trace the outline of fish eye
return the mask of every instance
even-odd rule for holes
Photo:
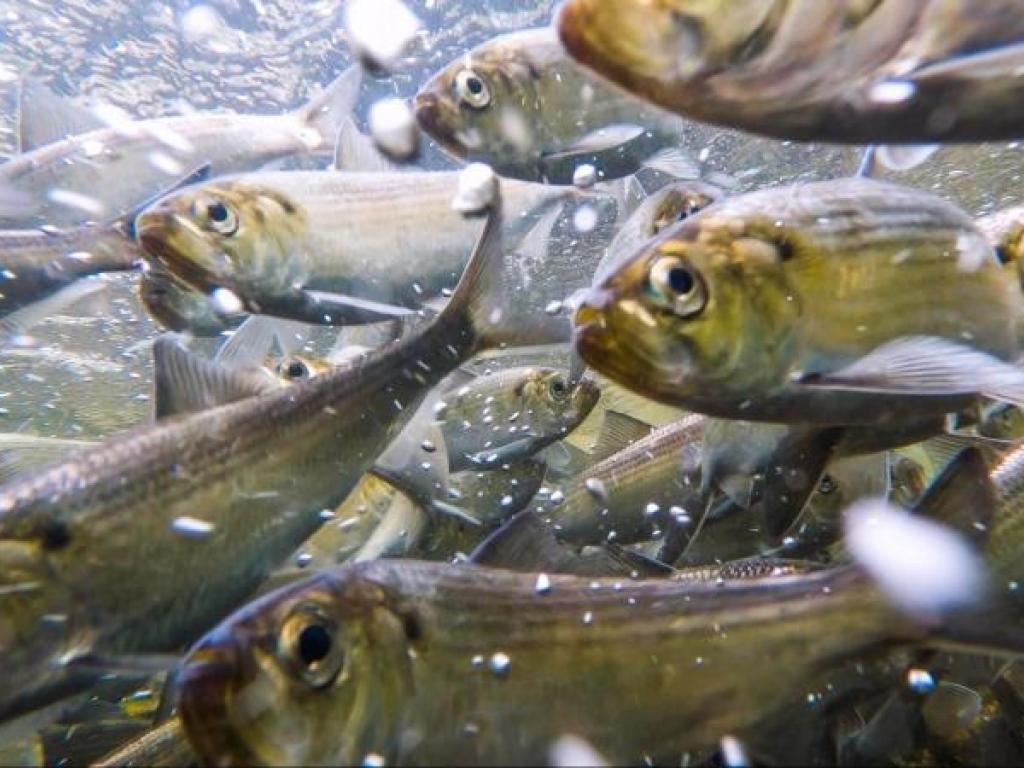
[[[281,362],[278,367],[278,372],[280,376],[289,380],[304,380],[312,377],[308,366],[301,360],[294,358]]]
[[[238,219],[233,210],[224,202],[215,198],[198,200],[195,206],[197,215],[206,222],[208,228],[220,234],[227,236],[234,235],[238,229]]]
[[[829,475],[824,475],[819,484],[818,491],[823,495],[828,495],[834,492],[838,488],[838,483]]]
[[[695,316],[702,312],[707,302],[706,292],[702,278],[688,265],[676,257],[664,257],[657,260],[651,268],[648,277],[648,289],[653,298],[684,319]]]
[[[284,624],[281,634],[283,654],[289,664],[306,683],[315,688],[324,688],[334,682],[344,665],[345,655],[338,638],[335,625],[315,607],[300,607]]]
[[[457,74],[455,81],[456,95],[461,102],[474,109],[485,109],[491,102],[492,96],[486,83],[477,73],[470,69],[464,69]]]
[[[567,381],[561,376],[556,376],[549,382],[548,389],[551,396],[556,400],[563,400],[569,395],[569,386]]]

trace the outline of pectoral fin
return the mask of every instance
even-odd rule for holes
[[[847,367],[834,372],[810,375],[801,379],[801,386],[822,390],[873,392],[881,394],[912,394],[928,396],[961,396],[980,395],[1017,405],[1024,405],[1024,370],[986,353],[945,339],[933,337],[903,337],[881,346]]]

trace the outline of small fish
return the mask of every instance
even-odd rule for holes
[[[416,410],[416,405],[436,383],[481,348],[516,340],[513,328],[498,329],[489,318],[501,313],[502,219],[499,199],[461,281],[443,313],[400,341],[368,354],[358,366],[342,366],[329,374],[234,403],[149,426],[82,451],[49,469],[19,477],[0,488],[0,665],[5,684],[0,696],[0,720],[5,720],[87,686],[102,674],[102,665],[81,665],[79,659],[160,652],[188,642],[254,591],[261,581],[321,525],[321,510],[334,508]]]
[[[451,207],[460,182],[458,172],[362,173],[330,172],[267,172],[217,180],[170,195],[140,215],[135,228],[145,254],[184,283],[206,295],[223,288],[235,295],[246,310],[318,324],[368,323],[407,317],[454,284],[481,229],[479,221],[466,219]],[[533,220],[528,215],[567,198],[574,191],[510,181],[503,186],[508,214],[508,243],[523,237]]]
[[[658,152],[671,147],[672,174],[686,178],[699,179],[700,166],[677,149],[684,141],[685,123],[593,78],[566,56],[553,30],[544,28],[521,31],[497,37],[464,55],[432,77],[415,96],[415,113],[422,128],[456,159],[490,164],[504,177],[558,184],[572,184],[578,167],[591,165],[600,179],[616,179],[633,173]]]
[[[451,472],[495,468],[505,463],[529,457],[568,434],[588,416],[600,397],[600,390],[592,380],[585,378],[573,385],[565,373],[551,368],[532,367],[501,370],[445,393],[435,416],[441,425],[448,450]]]
[[[699,474],[695,482],[686,467],[695,468],[699,473],[701,449],[706,420],[699,416],[689,416],[680,421],[654,431],[650,435],[587,469],[543,501],[544,517],[548,518],[559,538],[577,545],[596,544],[606,541],[627,544],[647,539],[674,514],[699,520],[703,512]]]
[[[76,226],[88,220],[115,219],[132,211],[162,189],[186,168],[208,163],[216,175],[254,169],[275,160],[302,153],[331,153],[342,121],[349,117],[358,96],[362,70],[353,66],[297,111],[276,117],[229,114],[198,114],[139,121],[114,117],[109,109],[89,110],[62,100],[29,78],[22,87],[20,109],[20,154],[0,167],[0,184],[31,196],[35,204],[29,216],[0,216],[0,224],[6,227],[31,227],[46,224],[61,227]]]
[[[1014,0],[995,0],[980,7],[969,0],[841,0],[824,4],[809,0],[742,0],[723,7],[699,0],[571,0],[563,6],[556,23],[561,39],[572,58],[631,92],[688,118],[782,139],[862,144],[910,144],[1012,140],[1024,134],[1024,75],[1024,21]]]
[[[712,185],[695,181],[672,182],[648,197],[630,216],[620,229],[597,267],[594,278],[594,284],[599,284],[625,260],[634,255],[639,248],[667,228],[699,212],[724,196],[724,191]]]
[[[359,764],[371,753],[392,764],[514,763],[543,764],[552,743],[569,728],[617,765],[640,755],[676,754],[717,743],[723,733],[745,728],[800,696],[822,667],[896,646],[991,641],[996,649],[1021,645],[1012,631],[995,640],[1006,625],[994,616],[948,614],[920,624],[891,607],[875,585],[856,566],[800,575],[713,584],[656,579],[640,581],[516,573],[477,567],[397,561],[378,561],[334,569],[266,596],[228,618],[190,651],[181,676],[180,713],[190,742],[204,761],[218,765]]]
[[[646,396],[719,418],[827,424],[887,424],[921,420],[967,407],[980,395],[1008,402],[1021,401],[1024,372],[1007,363],[1020,355],[1018,327],[1024,312],[1024,295],[1006,276],[990,245],[963,212],[930,194],[868,179],[843,179],[766,190],[729,198],[668,229],[588,293],[575,313],[577,351],[590,366]]]

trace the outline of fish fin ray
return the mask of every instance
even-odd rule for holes
[[[992,399],[1024,406],[1024,370],[984,352],[940,338],[923,336],[901,337],[882,345],[845,368],[835,372],[805,377],[800,385],[814,388],[898,394],[915,394],[940,396],[983,395]]]
[[[21,78],[18,96],[18,150],[23,153],[60,140],[104,127],[103,122],[89,110],[56,93],[35,76],[27,75]]]
[[[298,111],[298,116],[321,136],[321,147],[330,150],[335,147],[337,138],[346,118],[350,117],[354,110],[361,89],[363,72],[362,67],[358,65],[352,65]]]
[[[627,448],[634,443],[649,436],[653,430],[652,426],[631,416],[610,409],[605,413],[601,431],[589,455],[595,464]]]
[[[699,164],[693,157],[677,147],[668,147],[659,151],[644,161],[642,166],[663,173],[676,179],[693,181],[701,179],[701,169]]]
[[[160,419],[179,414],[197,412],[266,392],[275,386],[270,379],[257,372],[242,372],[203,358],[182,346],[176,334],[163,334],[153,342],[155,405],[155,418]]]

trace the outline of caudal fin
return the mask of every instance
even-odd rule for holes
[[[336,79],[298,111],[298,116],[321,136],[318,149],[325,151],[333,151],[339,133],[346,119],[351,116],[359,95],[362,79],[362,68],[357,64],[348,68]]]

